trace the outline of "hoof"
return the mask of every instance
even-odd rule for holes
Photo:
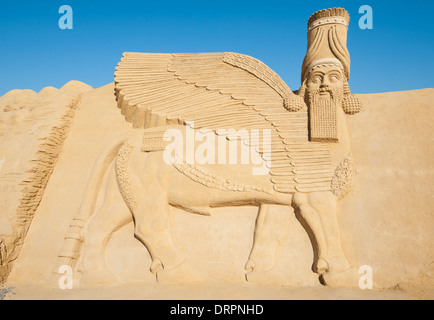
[[[359,281],[361,276],[355,268],[351,268],[344,271],[338,272],[326,272],[320,276],[320,281],[323,285],[335,288],[359,288]]]
[[[163,270],[163,265],[160,259],[156,258],[157,259],[153,259],[150,269],[150,272],[155,275],[162,270]]]
[[[320,257],[315,263],[313,267],[313,271],[318,274],[321,275],[325,273],[329,270],[329,265],[327,261],[321,258]]]
[[[249,273],[253,271],[255,267],[255,264],[253,260],[248,260],[248,261],[245,266],[245,270]]]
[[[272,264],[262,264],[257,265],[253,260],[249,259],[245,266],[246,273],[245,276],[246,281],[250,283],[264,285],[282,285],[283,281],[274,271]]]

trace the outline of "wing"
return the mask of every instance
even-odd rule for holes
[[[144,53],[125,53],[116,70],[115,77],[116,95],[119,107],[126,120],[132,123],[134,128],[151,128],[173,124],[185,124],[193,121],[195,129],[205,128],[213,130],[222,129],[248,129],[271,130],[271,154],[264,154],[263,144],[254,145],[271,163],[270,171],[275,190],[284,193],[311,191],[330,190],[332,174],[330,151],[326,144],[311,144],[308,140],[308,128],[307,107],[297,112],[290,112],[284,108],[284,100],[296,96],[277,74],[259,60],[237,53],[154,54]]]

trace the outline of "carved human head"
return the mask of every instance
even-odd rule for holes
[[[347,36],[350,17],[347,11],[341,8],[334,8],[319,11],[313,14],[308,22],[308,44],[306,56],[303,62],[301,75],[302,85],[298,93],[299,97],[304,100],[308,108],[309,116],[309,133],[311,141],[322,142],[339,142],[338,131],[338,109],[342,108],[345,113],[352,114],[360,112],[362,106],[357,97],[351,94],[348,83],[350,76],[350,56],[347,46]]]
[[[347,48],[347,36],[350,17],[347,11],[341,8],[334,8],[319,11],[313,14],[309,20],[308,25],[308,49],[302,67],[302,85],[299,91],[299,95],[304,99],[308,106],[311,102],[312,95],[318,94],[322,97],[326,97],[333,98],[343,109],[348,114],[354,114],[360,112],[362,106],[356,97],[352,95],[348,83],[350,76],[350,66],[351,62],[349,52]]]
[[[306,81],[306,89],[308,97],[314,94],[318,94],[322,97],[335,98],[343,98],[344,85],[346,82],[345,76],[343,73],[342,68],[337,64],[331,64],[321,64],[316,66],[311,70],[307,76]]]

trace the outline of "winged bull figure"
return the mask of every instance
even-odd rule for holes
[[[84,236],[80,233],[84,248],[81,258],[79,246],[72,236],[66,239],[64,250],[74,254],[59,254],[63,261],[73,265],[80,257],[80,268],[84,274],[107,279],[104,250],[113,231],[135,219],[135,236],[147,247],[152,259],[151,269],[159,282],[175,283],[202,280],[200,276],[173,243],[169,226],[169,207],[173,206],[202,215],[210,215],[212,208],[232,206],[253,205],[259,207],[253,247],[246,265],[246,279],[253,282],[267,281],[272,272],[275,252],[284,235],[284,230],[276,230],[273,220],[273,205],[293,206],[296,215],[310,236],[314,251],[313,271],[318,273],[323,284],[334,286],[348,286],[356,273],[342,251],[336,208],[337,201],[349,192],[353,173],[353,163],[345,117],[360,112],[361,104],[351,93],[348,87],[350,60],[346,44],[349,16],[344,9],[337,8],[318,11],[308,21],[308,50],[302,68],[302,86],[295,94],[276,73],[260,61],[246,55],[228,52],[221,53],[167,54],[137,53],[125,53],[116,69],[115,77],[116,97],[121,112],[134,128],[130,136],[121,138],[104,151],[89,184],[82,206],[70,228],[84,228]],[[252,175],[252,165],[196,163],[182,154],[169,164],[162,160],[170,142],[167,138],[168,130],[177,130],[183,138],[187,137],[192,122],[195,130],[206,130],[208,138],[221,136],[233,140],[238,140],[257,152],[266,163],[267,171],[262,175]],[[103,205],[95,211],[96,196],[106,174],[108,178]],[[239,134],[231,137],[229,129],[233,132],[267,132],[269,139],[253,139],[248,135]],[[126,204],[129,210],[122,210]]]

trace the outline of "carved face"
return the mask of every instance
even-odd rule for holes
[[[344,88],[345,78],[340,68],[336,66],[327,65],[316,68],[309,74],[306,83],[306,100],[309,110],[310,132],[310,137],[311,141],[324,142],[338,142],[337,115],[337,109],[342,106],[344,94]]]
[[[309,74],[306,83],[308,96],[316,95],[317,93],[320,97],[327,98],[339,98],[342,94],[345,81],[344,76],[340,68],[336,66],[323,66],[316,69]]]

